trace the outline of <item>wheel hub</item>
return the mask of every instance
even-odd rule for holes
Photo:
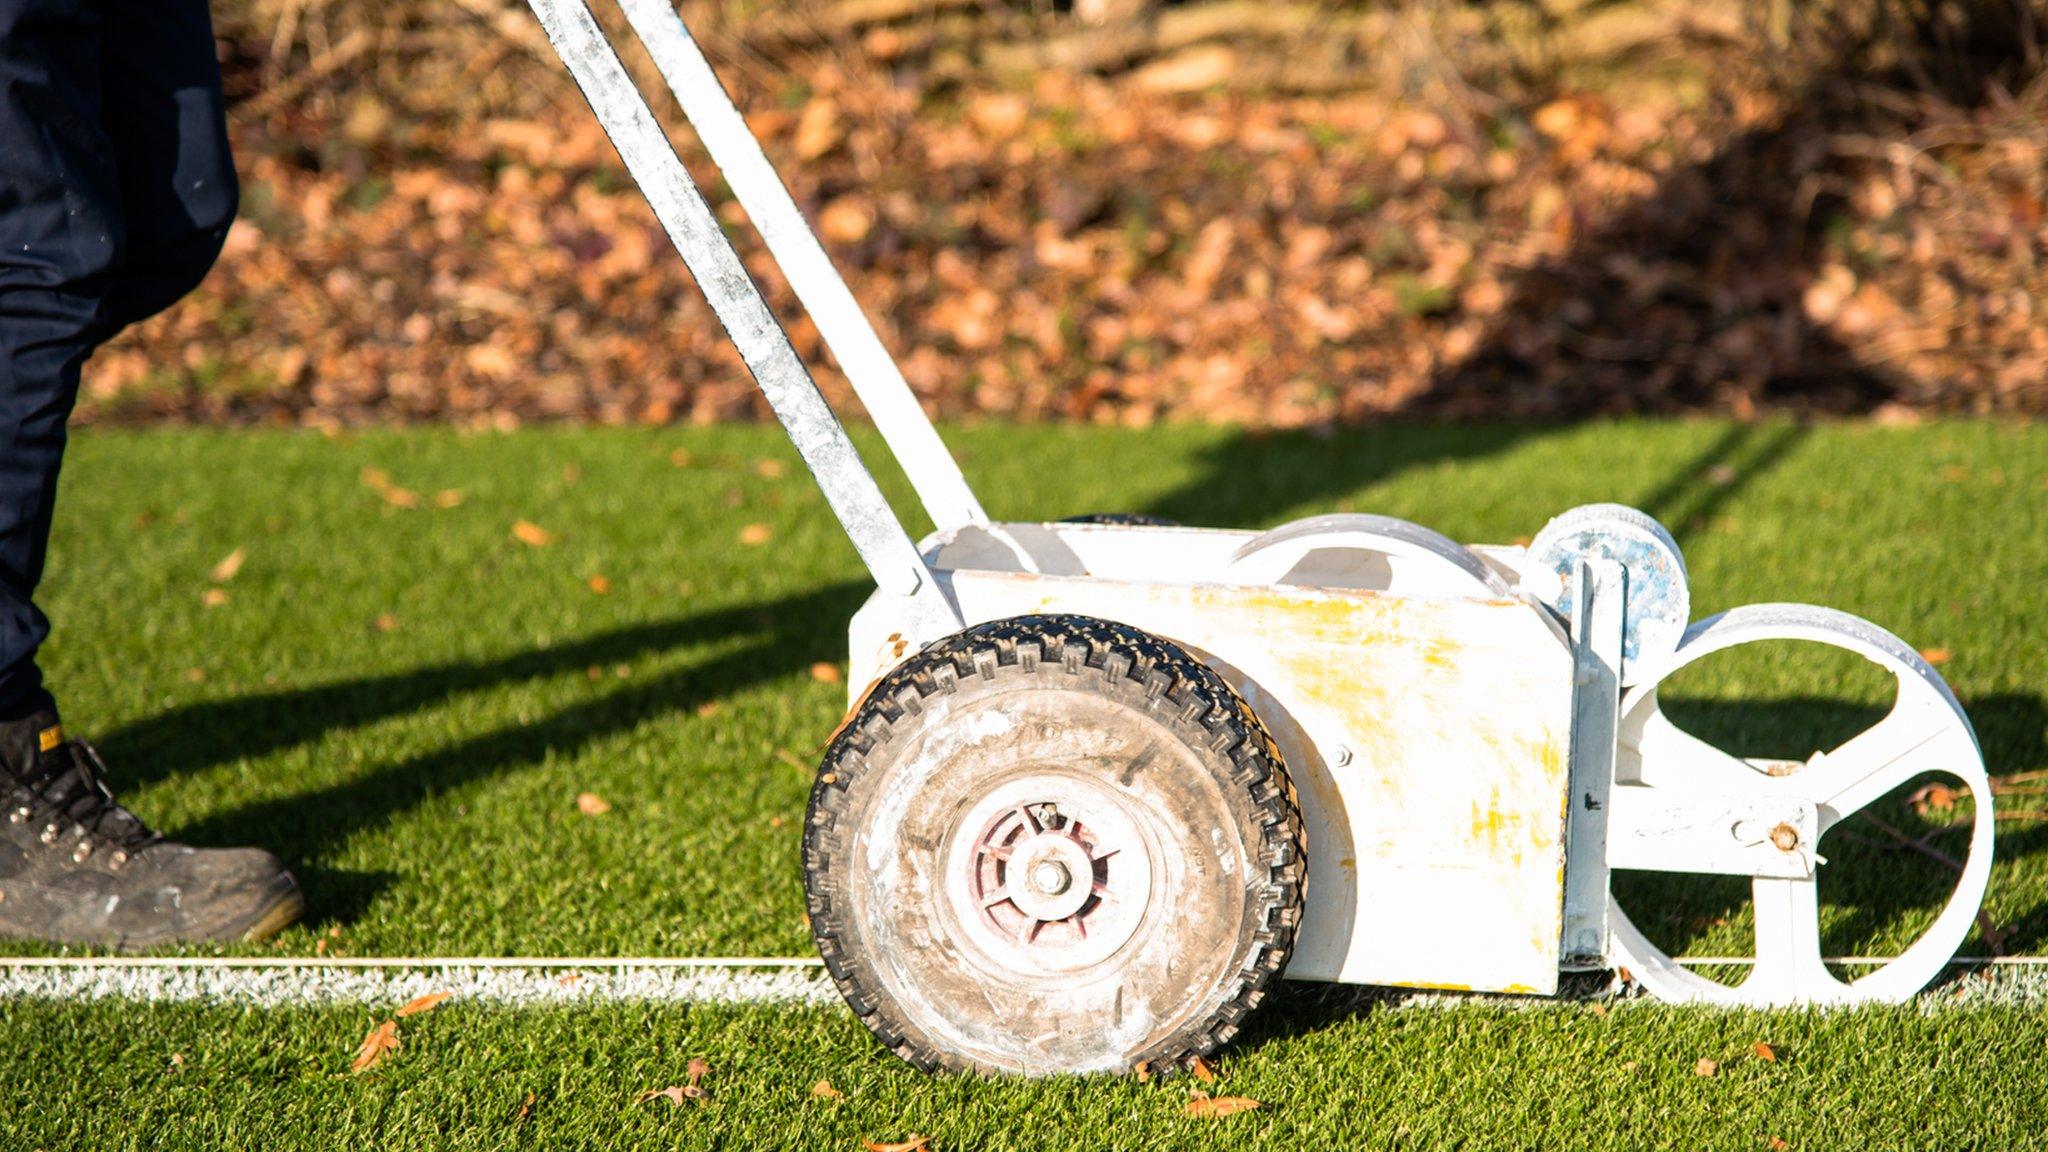
[[[946,891],[967,933],[1002,969],[1029,974],[1072,973],[1106,959],[1130,939],[1144,917],[1151,890],[1151,851],[1123,802],[1114,793],[1087,782],[1050,774],[1013,780],[993,791],[962,820],[949,860]]]
[[[1001,870],[1001,890],[1019,910],[1040,922],[1056,922],[1080,915],[1089,901],[1096,898],[1095,888],[1106,880],[1106,865],[1100,878],[1086,838],[1088,832],[1077,822],[1069,822],[1065,828],[1030,835],[1013,849]],[[1079,922],[1081,932],[1085,933],[1085,921]]]

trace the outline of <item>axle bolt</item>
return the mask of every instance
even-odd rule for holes
[[[1031,883],[1041,893],[1050,896],[1062,894],[1068,889],[1071,883],[1071,877],[1067,868],[1060,862],[1053,860],[1044,860],[1035,865],[1030,874]]]
[[[1799,847],[1800,839],[1798,830],[1791,823],[1780,823],[1769,832],[1769,840],[1779,851],[1790,852]]]

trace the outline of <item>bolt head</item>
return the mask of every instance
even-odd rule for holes
[[[1789,852],[1799,847],[1800,837],[1798,829],[1789,823],[1780,823],[1771,830],[1769,837],[1772,844],[1780,851]]]
[[[1031,869],[1029,876],[1030,882],[1039,892],[1049,896],[1063,894],[1070,886],[1072,881],[1068,869],[1060,861],[1047,859],[1039,862]]]

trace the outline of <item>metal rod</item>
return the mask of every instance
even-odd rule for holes
[[[962,619],[943,593],[731,245],[584,0],[529,0],[530,5],[673,243],[691,271],[860,556],[883,591],[914,598],[917,625],[926,640],[959,629]]]
[[[710,65],[671,0],[620,0],[620,5],[693,128],[758,230],[937,527],[944,529],[987,522],[987,516],[900,371]]]
[[[1609,870],[1607,864],[1607,810],[1615,765],[1618,711],[1625,616],[1626,571],[1617,561],[1589,558],[1578,563],[1570,621],[1574,670],[1574,685],[1570,759],[1562,953],[1566,964],[1588,959],[1604,959],[1608,951]]]

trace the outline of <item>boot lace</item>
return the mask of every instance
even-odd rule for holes
[[[42,823],[38,838],[47,846],[70,839],[73,859],[82,862],[95,851],[112,850],[114,864],[122,864],[136,850],[159,837],[138,817],[117,803],[102,777],[109,771],[98,751],[85,740],[70,740],[65,747],[68,754],[58,764],[29,779],[17,781],[11,791],[8,819],[15,824]]]

